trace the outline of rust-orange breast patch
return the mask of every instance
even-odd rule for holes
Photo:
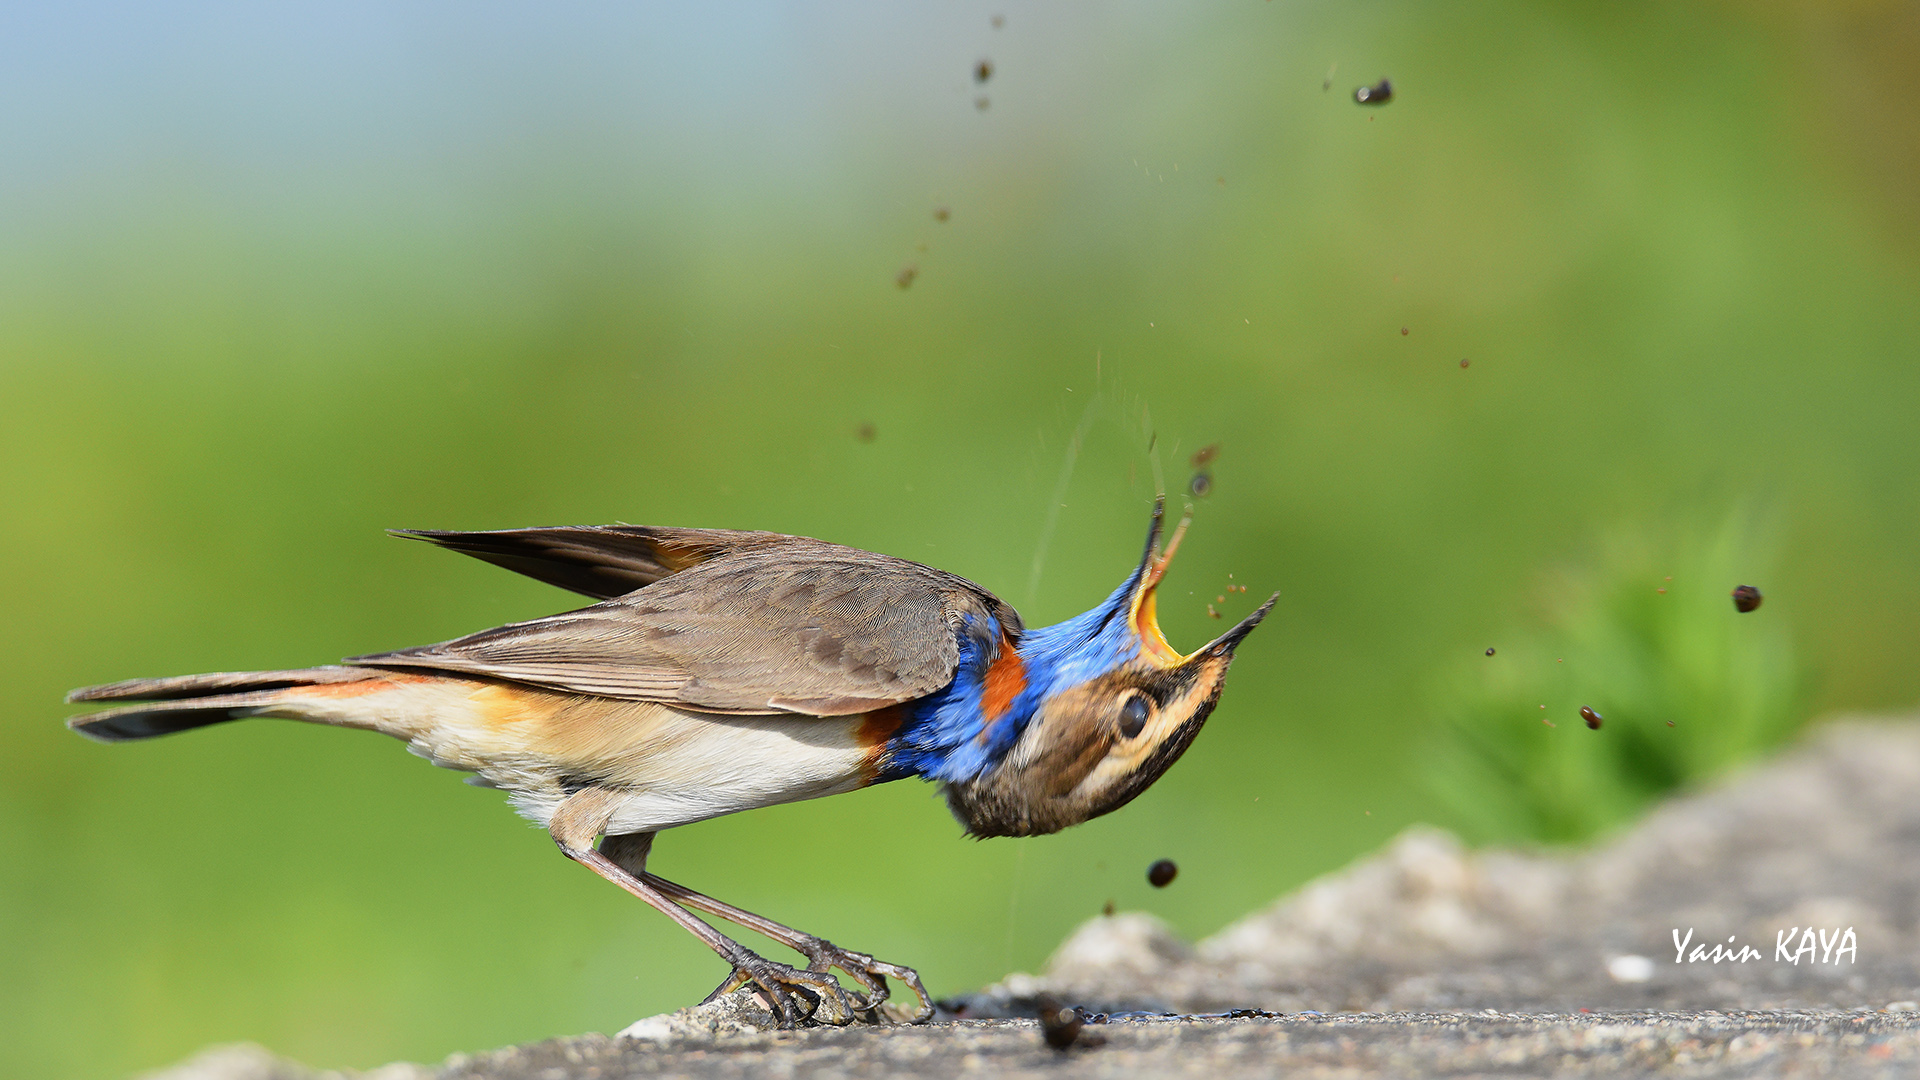
[[[999,653],[985,674],[981,710],[983,719],[990,722],[1005,714],[1026,686],[1024,662],[1009,639],[1003,635]]]

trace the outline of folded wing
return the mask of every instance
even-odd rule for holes
[[[510,534],[428,534],[423,538],[594,596],[633,580],[641,586],[586,609],[490,630],[441,644],[351,659],[351,664],[472,674],[607,697],[655,701],[715,712],[851,715],[922,697],[953,679],[963,634],[977,639],[977,655],[994,656],[1003,632],[1016,640],[1022,629],[1016,612],[992,594],[963,578],[915,563],[804,538],[758,533],[617,527],[604,530],[527,530]]]
[[[822,543],[784,534],[727,530],[617,525],[467,532],[393,529],[393,535],[422,540],[596,599],[611,599],[713,559],[784,547]]]

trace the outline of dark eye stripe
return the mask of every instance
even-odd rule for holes
[[[1120,708],[1120,731],[1124,738],[1135,738],[1143,729],[1151,711],[1144,696],[1137,693],[1128,696]]]

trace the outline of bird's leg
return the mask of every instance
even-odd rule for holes
[[[863,1012],[878,1008],[890,996],[885,977],[891,977],[906,984],[919,1002],[910,1023],[922,1023],[931,1018],[934,1008],[919,976],[913,969],[877,960],[873,956],[842,948],[825,939],[788,927],[649,873],[644,880],[674,901],[756,931],[795,950],[808,958],[810,971],[825,972],[837,968],[848,973],[869,992],[859,1007]]]
[[[839,1023],[849,1022],[857,1008],[836,977],[767,961],[675,904],[669,897],[591,846],[594,837],[604,828],[618,802],[619,794],[590,787],[567,797],[549,823],[550,833],[563,853],[657,909],[704,942],[735,969],[729,982],[737,986],[752,982],[763,991],[782,1026],[792,1026],[820,1011],[821,1003],[834,1001],[836,1016],[820,1018]],[[802,1009],[790,989],[814,998],[812,1008]]]
[[[877,1009],[889,996],[887,976],[907,984],[919,1002],[911,1023],[923,1023],[934,1014],[930,997],[916,971],[840,947],[820,937],[802,932],[647,872],[645,868],[654,833],[606,837],[600,844],[600,852],[674,902],[749,928],[808,957],[810,972],[826,973],[835,968],[845,971],[869,992],[855,1007],[862,1013]],[[709,995],[709,1001],[744,985],[745,977],[739,969]]]

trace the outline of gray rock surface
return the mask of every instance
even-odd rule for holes
[[[1155,1075],[1462,1076],[1478,1075],[1905,1076],[1920,1074],[1920,724],[1834,723],[1779,760],[1662,807],[1626,833],[1585,853],[1470,852],[1441,830],[1412,828],[1379,854],[1317,881],[1194,946],[1139,913],[1092,920],[1067,940],[1039,975],[1022,974],[947,1003],[942,1020],[920,1027],[872,1026],[768,1032],[771,1017],[751,993],[637,1023],[619,1037],[592,1035],[455,1058],[433,1068],[397,1063],[362,1080],[567,1080],[622,1077],[973,1075],[1070,1077]],[[323,1075],[252,1048],[222,1048],[159,1075],[159,1080],[316,1080]],[[1031,1017],[1042,993],[1119,1016],[1087,1025],[1073,1049],[1049,1049]],[[1674,930],[1705,951],[1721,945],[1723,959],[1675,963]],[[1288,1013],[1279,1017],[1143,1016],[1138,1009],[1198,1013],[1250,1008]],[[1829,939],[1798,952],[1808,927]],[[1749,946],[1759,954],[1737,963],[1724,955]]]
[[[381,1069],[364,1080],[578,1080],[676,1076],[754,1080],[766,1077],[982,1076],[1061,1079],[1159,1076],[1369,1078],[1501,1076],[1602,1077],[1665,1075],[1694,1078],[1799,1076],[1910,1077],[1920,1071],[1920,1018],[1907,1014],[1773,1012],[1581,1015],[1475,1014],[1354,1014],[1250,1020],[1156,1019],[1088,1026],[1080,1044],[1061,1051],[1046,1046],[1033,1020],[958,1021],[911,1027],[801,1030],[657,1042],[590,1035],[451,1059],[437,1070],[393,1075]],[[166,1080],[317,1080],[326,1075],[281,1062],[274,1071],[240,1073],[171,1071]]]
[[[1044,990],[1068,1000],[1199,1012],[1251,1006],[1277,1011],[1500,1009],[1537,1010],[1871,1008],[1920,998],[1920,724],[1834,723],[1782,758],[1698,794],[1673,800],[1612,841],[1586,853],[1468,852],[1448,833],[1419,826],[1399,836],[1386,851],[1313,883],[1190,948],[1148,915],[1093,919],[1062,944],[1041,976],[1013,976],[977,1000],[974,1011],[991,1010],[994,998],[1023,998]],[[1676,963],[1675,931],[1692,948],[1756,949],[1757,960]],[[1821,949],[1820,932],[1841,940],[1852,930],[1856,954],[1835,964],[1842,942]],[[1799,962],[1775,958],[1789,929]],[[1797,951],[1813,928],[1812,955]]]

